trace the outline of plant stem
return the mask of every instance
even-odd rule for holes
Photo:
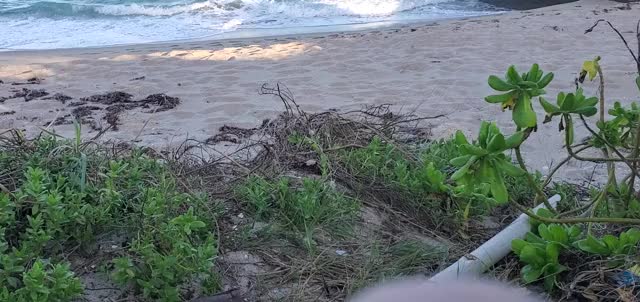
[[[556,216],[556,218],[562,218],[563,216],[567,216],[571,214],[580,212],[588,209],[591,208],[604,192],[605,191],[601,191],[599,195],[591,202],[585,205],[578,208],[572,209],[565,212],[561,213]]]
[[[601,192],[599,196],[594,200],[593,204],[590,208],[589,212],[590,218],[594,218],[597,209],[601,201],[606,199],[608,189],[613,185],[615,186],[615,174],[609,176],[609,178],[607,184],[603,187]],[[588,225],[587,230],[587,234],[591,234],[592,225],[591,221]]]
[[[542,188],[544,188],[551,183],[552,177],[559,169],[561,167],[565,164],[571,159],[573,158],[572,156],[568,156],[560,162],[551,170],[542,186]],[[591,147],[590,145],[587,145],[574,151],[575,155]]]
[[[542,189],[535,181],[532,176],[528,171],[523,158],[520,149],[520,145],[519,147],[514,148],[517,160],[520,167],[526,172],[525,176],[529,184],[536,192],[535,201],[536,203],[541,200],[550,211],[555,214],[556,213],[555,208],[553,208],[547,199],[546,195]]]
[[[583,123],[586,129],[600,140],[604,142],[620,159],[619,161],[624,163],[630,168],[633,173],[639,177],[640,177],[640,175],[631,163],[633,161],[629,158],[627,158],[618,150],[603,137],[601,136],[592,129],[591,128],[586,121],[582,115],[579,115],[581,120]]]
[[[600,121],[604,126],[605,120],[605,85],[603,72],[601,66],[597,62],[598,59],[596,59],[596,67],[599,79],[599,91],[600,117]],[[610,181],[613,177],[613,183],[616,183],[615,176],[615,163],[611,162],[607,162],[607,169],[609,176]],[[603,154],[605,158],[610,158],[611,151],[612,145],[611,147],[607,144],[602,150]],[[585,122],[583,118],[583,123],[584,121],[586,125],[586,120]]]
[[[559,219],[560,218],[548,218],[536,215],[531,210],[524,206],[512,200],[511,203],[518,209],[525,214],[534,219],[547,223],[571,224],[580,223],[604,223],[627,224],[631,224],[640,225],[640,219],[620,218],[597,217],[589,218],[585,218],[579,217]]]
[[[636,138],[633,150],[631,157],[635,158],[639,155],[640,147],[640,124],[639,122],[637,126],[636,124]],[[627,198],[625,201],[625,208],[628,208],[629,199],[635,191],[634,187],[636,178],[635,175],[631,175],[633,176],[629,179],[629,189]],[[632,164],[633,168],[632,171],[635,171],[637,168],[637,162],[634,161]],[[639,46],[640,44],[640,38],[639,40]],[[639,23],[640,25],[640,20]]]

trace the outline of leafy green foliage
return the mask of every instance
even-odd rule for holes
[[[519,128],[524,128],[535,127],[537,123],[536,115],[531,102],[532,98],[546,93],[544,89],[553,79],[553,73],[544,74],[539,68],[538,64],[533,64],[529,71],[520,75],[512,64],[508,69],[505,78],[502,79],[494,75],[490,76],[488,80],[489,86],[498,91],[506,93],[486,97],[484,100],[490,103],[501,103],[502,109],[508,109],[513,111],[513,120]]]
[[[604,122],[598,121],[596,125],[600,131],[599,133],[610,145],[631,149],[635,140],[635,129],[640,121],[640,109],[635,102],[631,103],[628,108],[623,107],[619,102],[615,102],[613,108],[608,111],[609,115],[615,118]],[[594,147],[601,148],[606,146],[605,142],[595,136],[591,141],[591,143]]]
[[[350,169],[357,175],[361,175],[374,179],[380,179],[394,184],[410,192],[418,194],[437,193],[443,193],[448,192],[449,188],[445,185],[446,176],[436,166],[434,162],[425,160],[421,163],[413,163],[404,158],[403,154],[396,149],[392,144],[388,144],[384,142],[378,137],[374,137],[369,145],[365,148],[354,150],[344,155],[344,160]],[[429,152],[424,152],[423,158],[427,159]]]
[[[585,116],[594,116],[597,112],[596,104],[598,103],[598,97],[585,97],[583,93],[583,88],[578,88],[575,93],[570,93],[566,94],[563,92],[559,93],[556,99],[556,105],[549,102],[544,98],[540,96],[540,102],[546,113],[548,120],[557,115],[566,114],[581,114]]]
[[[84,150],[77,137],[75,141],[59,141],[53,138],[44,137],[32,142],[23,152],[0,149],[0,165],[12,171],[24,171],[22,177],[16,177],[16,188],[9,194],[0,193],[0,300],[35,301],[68,301],[83,293],[80,282],[62,259],[62,255],[76,250],[85,255],[92,252],[99,235],[116,231],[133,240],[128,244],[124,242],[123,260],[115,262],[114,280],[124,283],[129,282],[146,296],[157,300],[174,301],[182,300],[177,288],[189,282],[214,278],[213,265],[216,248],[210,225],[203,222],[215,219],[215,215],[205,206],[206,200],[198,196],[180,193],[165,165],[135,150],[126,155],[112,156],[100,149]],[[129,264],[125,270],[125,262]]]
[[[537,223],[537,234],[530,232],[527,233],[525,240],[519,239],[512,240],[512,249],[519,257],[522,262],[527,264],[521,270],[522,279],[526,283],[532,283],[543,279],[545,288],[550,291],[554,288],[558,274],[566,270],[565,266],[559,263],[559,256],[562,251],[570,248],[577,238],[581,235],[581,231],[578,227],[574,226],[569,227],[556,224],[549,225]],[[539,211],[538,215],[545,216],[549,214],[548,211]]]
[[[640,230],[633,228],[621,233],[618,237],[608,234],[599,239],[591,235],[586,238],[576,242],[575,244],[579,249],[588,253],[604,256],[629,255],[629,254],[638,250],[638,242],[640,242]]]
[[[340,229],[348,225],[350,220],[354,219],[358,209],[358,205],[356,201],[335,191],[328,182],[318,179],[304,178],[299,186],[292,184],[288,178],[281,178],[275,181],[271,181],[258,177],[252,177],[238,189],[241,198],[247,202],[258,218],[266,219],[270,218],[275,219],[284,225],[288,229],[292,229],[298,234],[302,234],[302,242],[307,249],[312,250],[316,244],[314,237],[318,231],[323,230],[332,231],[332,235],[338,235]]]
[[[477,141],[473,143],[469,142],[461,131],[456,132],[456,140],[461,156],[451,160],[451,164],[459,168],[450,178],[457,182],[466,192],[475,192],[478,188],[483,192],[488,189],[491,195],[496,202],[502,204],[508,202],[508,194],[504,179],[505,175],[510,175],[515,177],[524,175],[526,172],[519,167],[513,165],[504,153],[507,150],[518,146],[524,140],[524,133],[519,131],[506,139],[494,123],[482,122]]]
[[[546,113],[545,123],[551,121],[554,116],[561,115],[567,120],[566,125],[563,124],[563,120],[560,120],[559,129],[564,129],[568,134],[570,144],[572,144],[574,139],[574,129],[570,114],[578,114],[586,116],[594,116],[597,112],[596,104],[598,103],[598,98],[594,97],[589,98],[585,97],[581,88],[578,88],[575,93],[571,93],[565,94],[564,92],[560,92],[557,97],[556,103],[557,105],[552,104],[542,97],[540,97],[540,102]]]
[[[24,285],[11,293],[10,288],[15,288],[19,281],[11,279],[8,280],[8,287],[4,286],[0,288],[0,301],[9,301],[14,300],[28,302],[51,301],[68,301],[81,295],[83,291],[83,287],[80,281],[74,275],[67,264],[48,264],[38,258],[33,264],[29,270],[24,272],[21,282]]]

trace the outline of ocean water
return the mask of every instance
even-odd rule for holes
[[[312,32],[339,26],[343,28],[360,28],[367,25],[439,20],[496,13],[500,9],[476,0],[0,0],[0,50],[23,49],[48,49],[99,46],[222,37],[245,34],[249,32],[268,34],[272,30],[277,33]]]

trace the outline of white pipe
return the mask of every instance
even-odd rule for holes
[[[454,280],[460,278],[472,278],[476,277],[484,272],[508,254],[511,250],[511,243],[513,239],[520,238],[524,238],[527,232],[530,231],[529,217],[525,214],[522,214],[507,227],[469,254],[462,257],[456,262],[434,276],[429,281],[437,281]],[[547,200],[555,208],[561,197],[556,194]],[[541,208],[545,208],[544,203],[534,208],[534,213]]]

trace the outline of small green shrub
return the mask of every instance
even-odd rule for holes
[[[2,280],[8,282],[9,287],[3,286],[0,290],[0,301],[36,302],[45,301],[68,301],[81,295],[83,291],[83,287],[81,283],[70,270],[68,265],[64,264],[47,264],[42,260],[38,258],[33,264],[29,270],[24,272],[21,282],[23,286],[12,292],[9,288],[17,288],[20,281],[14,279]]]
[[[584,239],[575,242],[575,245],[581,250],[588,253],[604,256],[625,256],[638,251],[638,242],[640,242],[640,230],[633,228],[621,233],[618,237],[609,234],[605,235],[601,238],[597,238],[591,235],[589,235]]]
[[[171,301],[181,300],[180,286],[193,281],[216,280],[212,270],[217,248],[211,225],[204,222],[214,219],[216,215],[205,206],[206,200],[198,196],[180,193],[166,165],[135,150],[124,155],[114,156],[101,149],[84,150],[78,141],[59,141],[49,137],[43,137],[29,143],[24,149],[0,149],[0,164],[6,164],[8,171],[24,171],[22,176],[16,174],[13,192],[0,194],[0,301],[68,301],[82,294],[82,285],[61,257],[76,247],[84,254],[90,253],[99,235],[116,231],[131,240],[124,250],[123,257],[114,261],[114,279],[122,283],[129,283],[146,297],[158,300]]]
[[[342,229],[348,229],[358,210],[358,205],[355,200],[337,192],[329,182],[320,179],[304,178],[299,185],[293,185],[288,178],[281,178],[275,181],[271,181],[258,177],[252,177],[238,189],[241,198],[247,202],[255,217],[259,219],[275,219],[288,228],[292,228],[296,233],[303,234],[302,238],[305,248],[312,249],[315,245],[314,236],[317,231],[322,230],[340,231]],[[331,232],[335,236],[342,232]]]
[[[519,239],[512,240],[512,249],[519,257],[522,262],[526,264],[521,271],[522,280],[526,283],[532,283],[543,279],[545,288],[550,291],[555,287],[557,278],[559,274],[566,270],[565,266],[559,263],[559,257],[562,251],[571,249],[574,243],[583,232],[576,226],[566,226],[555,224],[549,224],[537,223],[537,234],[530,232],[527,233],[525,240]],[[539,215],[544,215],[543,211],[539,211]]]

